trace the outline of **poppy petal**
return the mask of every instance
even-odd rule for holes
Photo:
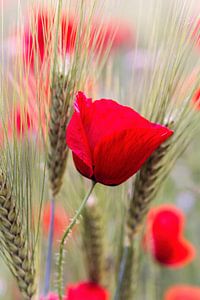
[[[107,185],[115,185],[119,184],[123,182],[138,171],[152,153],[154,151],[158,148],[160,144],[166,140],[173,133],[168,128],[161,126],[152,124],[148,122],[148,126],[141,128],[132,128],[119,131],[119,130],[113,134],[105,137],[100,142],[95,148],[94,155],[94,167],[95,165],[94,174],[95,178],[97,181]]]
[[[143,238],[144,246],[145,250],[151,251],[154,258],[160,263],[168,267],[181,267],[185,265],[193,260],[195,256],[195,249],[193,245],[185,239],[183,238],[184,216],[181,210],[172,205],[167,204],[165,205],[160,205],[159,207],[151,209],[148,215],[147,220],[147,227],[144,239]]]
[[[173,237],[177,238],[180,233],[181,235],[185,221],[184,215],[181,210],[172,205],[167,204],[169,205],[161,205],[163,206],[157,208],[153,208],[148,217],[148,223],[152,217],[154,217],[153,218],[152,234],[156,237],[156,235],[159,239],[162,235],[166,236],[166,232],[167,232],[167,236],[170,236],[170,239],[173,239]],[[150,214],[153,214],[151,218]]]
[[[129,107],[121,105],[114,101],[109,99],[100,99],[102,100],[97,100],[92,103],[90,115],[86,117],[90,119],[86,122],[84,118],[83,120],[84,128],[89,141],[91,151],[93,152],[96,145],[106,136],[110,136],[117,132],[121,132],[122,130],[129,129],[133,127],[148,127],[151,123],[147,120],[141,116],[135,111]]]
[[[161,263],[166,265],[169,267],[182,267],[193,260],[195,256],[195,249],[192,245],[192,244],[182,238],[181,240],[173,241],[166,240],[165,243],[160,244],[160,242],[155,245],[155,256],[157,260]]]
[[[89,282],[80,282],[82,283],[67,286],[66,289],[66,300],[81,300],[79,299],[86,300],[108,300],[109,298],[107,290],[103,288],[97,284]]]
[[[91,156],[89,147],[86,135],[80,118],[79,113],[75,112],[72,117],[67,129],[66,134],[66,140],[68,147],[72,150],[74,158],[74,161],[76,165],[78,170],[84,170],[80,173],[84,173],[83,175],[89,178],[91,178],[93,174]]]

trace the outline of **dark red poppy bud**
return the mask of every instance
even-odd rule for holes
[[[183,213],[179,209],[172,205],[162,205],[159,207],[151,209],[148,215],[147,220],[147,228],[144,241],[145,246],[146,250],[150,250],[155,260],[167,267],[175,268],[173,267],[181,267],[185,265],[193,260],[195,256],[195,250],[194,246],[183,237],[184,217]]]

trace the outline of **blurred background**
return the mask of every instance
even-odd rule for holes
[[[149,51],[149,42],[154,30],[161,31],[170,17],[169,12],[174,0],[157,0],[145,1],[128,0],[124,1],[116,0],[103,3],[105,15],[105,19],[118,23],[128,34],[127,38],[120,40],[114,52],[109,56],[107,65],[94,93],[95,97],[118,99],[121,103],[132,106],[137,110],[140,106],[140,100],[143,94],[137,90],[138,83],[146,71],[151,69],[154,53]],[[141,261],[136,300],[161,300],[166,290],[171,286],[177,284],[190,284],[200,287],[200,174],[200,123],[199,130],[190,143],[187,149],[176,163],[153,203],[153,207],[167,202],[181,209],[185,216],[184,236],[195,246],[196,256],[194,260],[182,268],[169,268],[156,262],[153,256],[141,247],[139,255]],[[99,185],[95,190],[95,197],[101,199],[101,203],[104,221],[104,229],[107,242],[106,246],[108,266],[112,274],[113,258],[112,254],[117,252],[115,241],[119,239],[120,226],[122,221],[121,214],[125,214],[126,202],[121,200],[128,197],[126,192],[130,190],[131,180],[115,188]],[[35,5],[35,1],[1,0],[0,5],[0,61],[6,65],[16,54],[15,34],[17,26],[22,25],[26,22],[26,13],[31,5]],[[59,203],[66,214],[62,218],[67,220],[73,216],[86,188],[89,182],[77,174],[70,156],[65,179],[65,184],[59,197]],[[65,264],[65,282],[72,282],[86,278],[86,274],[84,269],[82,248],[80,234],[82,225],[76,227],[67,245]],[[0,300],[20,299],[16,285],[4,261],[0,260]],[[189,25],[193,19],[200,14],[200,1],[196,0],[191,6],[187,21]],[[199,61],[200,48],[196,47],[192,55],[191,64],[187,70],[191,70],[191,74],[187,71],[186,81],[195,69],[200,65],[195,65],[195,61]],[[41,248],[45,248],[47,244],[47,230],[43,228]],[[153,28],[155,16],[159,18],[159,28]],[[46,7],[55,2],[51,0],[40,3]],[[53,249],[58,252],[58,246],[56,242]],[[46,254],[42,250],[41,262]],[[111,287],[113,287],[113,278],[111,278]],[[48,213],[45,220],[48,224]],[[158,39],[163,39],[158,33]],[[43,278],[43,268],[40,273]],[[54,275],[51,282],[55,282]],[[182,1],[182,6],[187,2]],[[58,219],[58,227],[61,226]],[[178,2],[181,8],[181,1]]]

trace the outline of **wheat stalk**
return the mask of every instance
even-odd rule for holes
[[[102,222],[102,218],[100,210],[96,201],[90,201],[90,198],[84,210],[83,217],[83,234],[82,236],[83,240],[83,244],[85,256],[86,266],[88,274],[89,280],[96,283],[102,283],[103,279],[104,269],[105,265],[104,264],[104,252]]]
[[[16,200],[8,183],[7,179],[5,175],[1,169],[0,174],[0,231],[3,239],[4,245],[4,251],[8,254],[10,263],[8,265],[11,269],[11,270],[17,281],[19,288],[23,295],[24,299],[31,300],[35,292],[35,271],[34,267],[32,254],[27,245],[27,241],[25,237],[24,230],[18,210]]]

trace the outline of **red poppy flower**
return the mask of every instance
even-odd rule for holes
[[[40,129],[42,129],[43,137],[45,137],[46,131],[46,125],[45,106],[44,102],[41,106],[37,102],[34,96],[33,98],[29,97],[27,101],[26,105],[21,104],[19,103],[11,108],[11,117],[9,116],[6,123],[7,127],[8,137],[12,139],[13,138],[13,134],[14,132],[19,139],[19,137],[23,137],[27,134],[29,138],[30,137],[38,137],[38,135],[40,131]]]
[[[33,124],[33,122],[29,113],[27,110],[24,110],[24,113],[20,108],[20,106],[18,106],[15,112],[15,127],[18,134],[19,135],[24,133],[26,129],[29,130],[32,128]]]
[[[142,165],[152,153],[163,142],[171,136],[173,132],[166,127],[156,124],[150,122],[141,116],[131,108],[123,106],[112,100],[104,99],[92,102],[92,100],[87,98],[81,91],[76,96],[75,106],[75,111],[68,126],[66,133],[66,140],[67,144],[72,151],[75,165],[79,172],[84,176],[106,185],[118,185],[126,180],[139,170]]]
[[[15,133],[17,137],[24,137],[27,133],[28,137],[37,138],[37,142],[41,142],[40,135],[41,132],[44,139],[46,136],[46,129],[48,118],[48,112],[50,96],[50,87],[48,79],[41,81],[36,79],[34,75],[30,73],[27,79],[25,76],[23,81],[18,83],[19,90],[20,88],[25,92],[22,95],[23,103],[19,102],[11,107],[6,120],[5,119],[5,124],[7,127],[7,136],[12,139]],[[0,136],[0,142],[1,140],[1,134]]]
[[[81,283],[73,285],[70,285],[66,287],[66,296],[65,300],[108,300],[109,298],[109,296],[107,290],[98,285],[94,283],[86,282],[81,282]]]
[[[111,20],[111,21],[106,23],[106,22],[102,24],[99,22],[94,22],[92,25],[91,35],[90,40],[91,47],[94,43],[94,40],[96,45],[95,49],[97,52],[101,49],[102,52],[105,52],[109,47],[111,42],[112,42],[111,46],[111,50],[115,50],[121,48],[121,47],[130,46],[130,47],[134,45],[134,34],[129,25],[120,21]]]
[[[96,53],[102,52],[103,54],[108,49],[111,42],[111,50],[114,50],[124,46],[132,46],[134,43],[133,32],[127,24],[118,21],[113,21],[101,24],[101,22],[95,21],[97,22],[92,22],[91,27],[91,32],[89,38],[89,50],[92,49]],[[74,51],[76,42],[78,27],[78,21],[75,17],[63,15],[61,21],[61,26],[62,34],[61,41],[62,49],[63,53],[70,53]],[[82,35],[80,39],[82,43],[86,43],[84,34],[87,30],[88,25],[87,22],[84,25],[86,29],[82,31]],[[87,45],[84,46],[87,47]]]
[[[23,48],[25,61],[33,69],[36,62],[42,63],[47,60],[49,52],[53,49],[52,40],[52,33],[54,22],[54,12],[43,9],[34,12],[32,29],[29,23],[25,26],[23,37]],[[95,50],[95,52],[99,52],[100,48],[104,53],[108,48],[109,44],[112,40],[112,50],[126,45],[133,45],[133,34],[129,26],[120,22],[113,21],[108,23],[94,22],[91,25],[91,32],[89,38],[89,48]],[[59,50],[63,56],[74,51],[75,47],[78,29],[78,21],[77,17],[71,14],[69,15],[63,13],[61,17],[61,31],[59,34],[61,48]],[[87,21],[83,25],[85,29],[82,30],[80,41],[84,44],[86,36],[85,34],[87,26]],[[38,61],[35,61],[36,57]]]
[[[63,53],[63,54],[70,53],[75,50],[75,45],[77,36],[78,24],[76,21],[76,20],[75,16],[68,16],[64,14],[63,13],[61,20],[61,45]]]
[[[181,267],[190,262],[194,259],[195,254],[195,250],[191,243],[184,239],[183,235],[184,219],[184,215],[179,209],[172,205],[162,205],[159,207],[151,209],[147,217],[147,229],[144,240],[145,248],[151,251],[155,259],[160,263],[168,267]]]
[[[35,61],[36,63],[35,58],[37,57],[39,63],[44,61],[44,59],[50,46],[51,36],[51,31],[50,29],[52,28],[54,19],[53,15],[49,12],[45,10],[40,10],[36,12],[35,11],[33,20],[34,26],[33,30],[32,28],[31,30],[31,25],[29,24],[25,27],[23,41],[24,45],[24,53],[25,61],[31,66],[32,70],[34,67]]]
[[[200,288],[188,285],[177,285],[168,289],[164,296],[164,300],[200,300]]]
[[[52,293],[50,293],[46,296],[44,296],[40,297],[40,300],[59,300],[59,298],[57,294],[50,292]]]
[[[65,212],[64,208],[57,203],[56,203],[55,207],[54,224],[54,236],[55,240],[57,240],[61,238],[65,230],[69,224],[69,218]],[[44,208],[42,222],[43,231],[46,236],[48,236],[49,231],[50,219],[51,209],[49,201],[48,203],[46,203]]]
[[[19,104],[15,107],[14,107],[12,112],[11,113],[12,117],[9,119],[8,120],[7,127],[8,131],[8,135],[11,139],[13,136],[14,131],[18,137],[22,137],[27,133],[33,132],[36,131],[36,123],[34,123],[34,118],[29,112],[26,107],[20,106],[20,104]]]
[[[197,109],[200,109],[200,88],[198,89],[197,90],[194,95],[193,99],[192,99],[194,103],[195,104]]]

